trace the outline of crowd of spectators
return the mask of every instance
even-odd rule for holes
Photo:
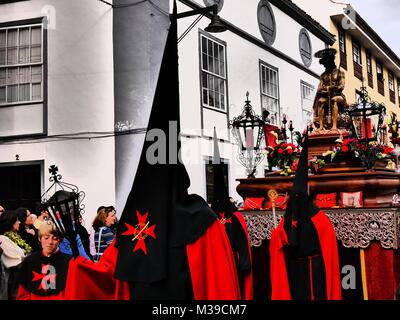
[[[34,214],[27,208],[21,207],[15,210],[10,210],[0,205],[0,300],[6,300],[25,299],[32,295],[26,295],[26,291],[21,285],[26,277],[26,267],[22,268],[26,259],[30,260],[34,259],[43,258],[59,252],[64,256],[72,256],[71,247],[67,239],[54,232],[55,225],[53,223],[46,207],[42,205],[38,205]],[[94,219],[90,227],[86,229],[81,214],[77,221],[73,221],[73,227],[76,233],[79,255],[95,262],[99,260],[105,250],[112,242],[115,236],[117,221],[115,206],[100,206]]]

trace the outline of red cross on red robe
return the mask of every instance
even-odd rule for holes
[[[138,220],[138,224],[135,226],[125,223],[127,230],[120,235],[128,236],[133,235],[132,241],[137,241],[133,251],[134,252],[140,249],[147,255],[147,248],[145,243],[145,239],[149,236],[155,239],[157,238],[154,232],[156,225],[149,226],[150,221],[146,222],[148,215],[148,211],[142,216],[138,210],[136,210]]]
[[[221,224],[232,223],[232,222],[231,218],[225,218],[225,214],[224,212],[220,212],[219,214],[221,218],[219,220]]]

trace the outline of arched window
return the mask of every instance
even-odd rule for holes
[[[309,67],[311,65],[312,59],[312,48],[310,38],[308,33],[306,29],[305,30],[304,28],[300,30],[299,39],[299,45],[300,55],[305,66]]]
[[[259,3],[258,8],[258,21],[260,32],[264,40],[267,45],[272,45],[275,39],[276,33],[276,25],[274,15],[272,9],[272,8],[269,3],[265,0],[261,0]]]

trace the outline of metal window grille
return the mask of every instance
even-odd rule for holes
[[[43,97],[43,29],[41,24],[27,25],[15,27],[6,27],[0,29],[0,105],[5,104],[11,104],[35,101],[41,101]]]
[[[225,50],[225,46],[201,34],[201,76],[202,80],[201,84],[202,100],[203,107],[204,106],[225,111],[226,109],[226,71]]]

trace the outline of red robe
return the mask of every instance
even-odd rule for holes
[[[65,292],[65,300],[129,300],[130,296],[129,283],[114,279],[114,272],[118,251],[114,246],[115,240],[106,250],[101,257],[101,259],[96,263],[81,256],[76,259],[71,260],[69,267]]]
[[[194,296],[195,300],[240,300],[240,292],[234,259],[230,246],[229,240],[222,225],[216,219],[205,232],[193,243],[186,246]],[[99,262],[95,263],[82,257],[79,257],[71,262],[68,274],[65,295],[65,300],[129,300],[130,296],[129,283],[115,279],[114,274],[118,251],[114,246],[114,241],[107,249],[102,256]]]
[[[337,244],[335,232],[331,223],[322,210],[315,215],[311,219],[317,231],[325,267],[327,298],[329,300],[341,300],[341,288],[339,262]],[[282,219],[278,227],[272,232],[270,244],[270,250],[271,262],[270,269],[272,292],[271,300],[291,300],[291,296],[286,267],[284,247],[289,243],[284,228],[284,219]]]
[[[26,290],[23,285],[19,285],[16,300],[63,300],[64,298],[64,291],[60,291],[58,294],[46,296],[40,296]]]

